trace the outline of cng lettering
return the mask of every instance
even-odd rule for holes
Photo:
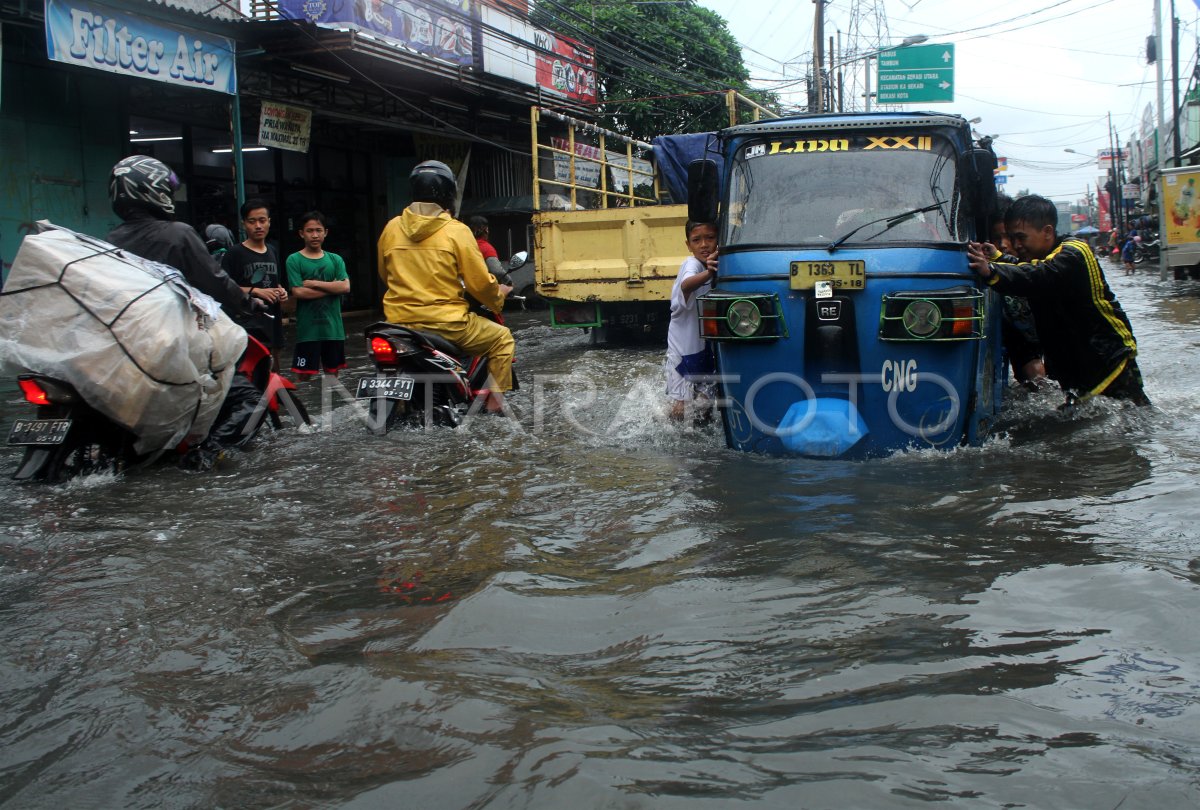
[[[918,382],[917,363],[913,358],[908,360],[884,361],[881,370],[881,379],[883,390],[889,392],[908,392],[915,391]]]

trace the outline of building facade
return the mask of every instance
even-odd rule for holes
[[[127,154],[150,154],[171,165],[183,182],[177,197],[177,217],[199,228],[217,221],[237,232],[238,199],[261,198],[273,209],[271,238],[284,256],[300,247],[298,215],[315,207],[332,220],[327,248],[344,256],[353,282],[347,307],[375,308],[381,298],[374,244],[386,221],[407,205],[407,173],[421,159],[442,159],[458,171],[464,192],[459,215],[483,212],[492,220],[492,239],[503,256],[527,247],[531,186],[529,108],[538,103],[586,117],[596,94],[589,51],[530,24],[520,1],[412,0],[397,4],[356,4],[336,14],[321,0],[285,0],[254,17],[243,15],[235,5],[193,0],[164,5],[146,0],[44,0],[44,4],[0,0],[0,182],[0,257],[7,272],[22,238],[42,218],[101,238],[118,223],[108,203],[107,182],[112,165]]]

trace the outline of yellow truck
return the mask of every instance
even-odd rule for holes
[[[663,167],[656,164],[654,146],[536,106],[531,111],[534,214],[532,232],[537,293],[549,302],[553,327],[590,329],[593,343],[608,340],[666,340],[671,291],[680,266],[688,256],[684,228],[687,218],[686,192],[674,191],[680,202],[674,204],[660,181]],[[731,123],[738,117],[738,104],[749,105],[753,117],[769,112],[731,91],[727,97]],[[707,134],[672,138],[696,138],[703,144]]]

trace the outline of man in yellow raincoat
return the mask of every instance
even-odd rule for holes
[[[426,161],[416,166],[410,176],[412,204],[385,226],[378,243],[378,268],[387,288],[382,302],[386,321],[443,336],[469,355],[486,355],[493,383],[486,407],[491,412],[503,412],[503,394],[512,389],[512,364],[515,343],[508,328],[469,311],[466,292],[493,312],[499,313],[512,287],[500,284],[487,268],[475,238],[468,226],[452,218],[457,192],[455,175],[443,162]]]

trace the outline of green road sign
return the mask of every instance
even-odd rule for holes
[[[883,104],[912,103],[937,103],[954,102],[954,44],[940,45],[913,46],[881,52],[878,57],[877,103]]]

